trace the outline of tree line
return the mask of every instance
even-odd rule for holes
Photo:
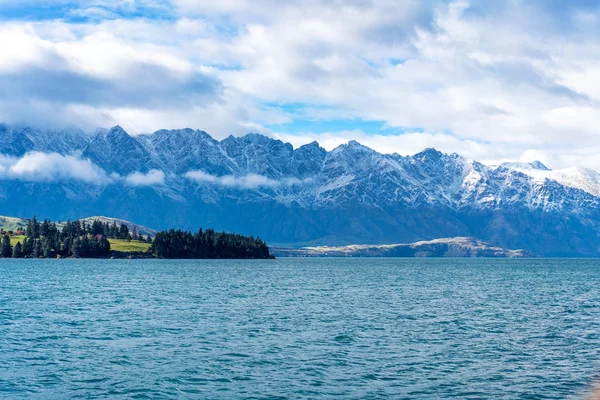
[[[144,256],[149,257],[176,259],[260,259],[271,258],[268,246],[261,239],[232,233],[216,232],[212,229],[200,230],[195,233],[179,230],[159,231],[153,240],[149,235],[145,237],[139,234],[135,226],[131,232],[128,225],[104,222],[95,219],[90,225],[83,221],[66,221],[60,230],[56,223],[46,220],[40,223],[35,216],[27,224],[23,241],[12,246],[9,235],[4,234],[0,247],[0,258],[55,258],[59,257],[92,258],[103,258],[111,255],[110,239],[145,241],[152,244]]]
[[[216,232],[212,229],[200,230],[194,234],[188,231],[172,230],[157,232],[150,250],[156,258],[176,259],[266,259],[271,257],[267,244],[259,238],[232,233]]]
[[[95,258],[110,256],[110,244],[108,240],[110,236],[104,235],[104,224],[100,221],[95,221],[91,224],[87,224],[83,221],[67,221],[60,230],[56,224],[48,220],[41,221],[41,224],[35,216],[26,224],[24,242],[18,241],[13,248],[8,235],[3,235],[0,253],[3,258],[51,258],[62,257]]]

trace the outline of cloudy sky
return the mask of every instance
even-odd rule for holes
[[[600,9],[596,0],[334,0],[330,1],[296,0],[0,0],[0,120],[9,123],[80,127],[87,131],[119,124],[133,135],[163,128],[191,127],[205,130],[217,138],[257,131],[298,145],[317,140],[328,150],[353,138],[381,152],[412,154],[428,146],[489,162],[539,159],[552,167],[580,166],[600,169]]]

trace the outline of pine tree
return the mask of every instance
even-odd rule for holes
[[[42,244],[40,239],[34,239],[33,242],[33,248],[32,257],[35,258],[40,258],[43,254]]]
[[[110,228],[110,233],[109,237],[117,240],[119,232],[118,229],[116,222],[114,220]]]
[[[12,257],[15,258],[22,258],[24,257],[22,249],[22,246],[20,242],[18,242],[14,247]]]
[[[26,231],[26,236],[32,238],[34,237],[34,225],[37,224],[37,220],[35,214],[33,218],[27,222]]]
[[[40,228],[40,236],[47,237],[49,233],[50,228],[50,224],[48,220],[46,218],[41,225]]]
[[[35,215],[34,214],[33,220],[29,222],[31,222],[31,229],[32,233],[31,237],[32,237],[35,239],[39,238],[40,234],[40,225]]]
[[[50,238],[44,237],[45,238],[41,239],[42,243],[41,245],[42,249],[42,256],[45,258],[53,258],[54,256]]]
[[[130,240],[129,229],[127,225],[125,224],[121,224],[119,231],[119,239],[126,240]]]
[[[78,238],[77,238],[72,242],[71,253],[75,258],[80,258],[82,255],[82,251],[81,240]]]
[[[61,251],[62,256],[66,257],[70,257],[72,254],[72,248],[73,240],[71,236],[69,236],[64,239],[62,247],[62,253]]]
[[[104,227],[102,223],[98,220],[94,220],[92,223],[90,230],[91,234],[94,236],[99,235],[103,235],[104,233]]]
[[[23,250],[23,255],[24,257],[28,257],[32,255],[33,251],[33,240],[28,237],[25,237],[23,241],[22,252]]]
[[[4,258],[11,258],[12,256],[12,247],[10,241],[10,237],[6,235],[4,235],[2,241],[1,252],[1,256]]]

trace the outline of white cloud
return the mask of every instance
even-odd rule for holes
[[[187,110],[186,118],[192,114],[189,110],[215,107],[222,103],[222,89],[220,81],[210,70],[189,60],[181,49],[169,42],[163,43],[160,38],[176,32],[173,24],[165,26],[158,35],[153,29],[154,25],[146,21],[129,21],[74,25],[54,22],[22,23],[16,22],[0,23],[0,82],[0,121],[11,122],[73,122],[86,130],[91,130],[98,126],[93,124],[115,119],[128,110],[138,110],[139,120],[133,119],[121,122],[125,126],[133,128],[156,110],[174,113]],[[91,112],[81,115],[76,112],[85,108]]]
[[[146,174],[139,172],[135,172],[125,177],[125,182],[129,185],[138,187],[143,186],[155,186],[164,185],[165,181],[165,175],[163,171],[157,170],[150,170]]]
[[[359,119],[382,122],[389,127],[428,132],[391,137],[379,131],[362,133],[352,130],[315,135],[308,131],[292,135],[283,128],[275,133],[299,144],[318,138],[326,145],[356,139],[378,150],[418,151],[417,146],[425,145],[484,159],[518,158],[532,148],[555,162],[589,166],[593,161],[587,150],[598,150],[600,103],[600,44],[597,30],[598,10],[581,2],[507,1],[338,0],[334,1],[226,0],[215,2],[184,0],[149,0],[137,1],[103,0],[75,1],[59,0],[80,16],[93,15],[90,23],[69,23],[56,18],[38,22],[7,21],[0,23],[0,93],[0,120],[50,122],[68,121],[86,129],[119,124],[134,133],[187,126],[206,130],[218,138],[249,131],[270,132],[267,126],[297,121],[301,117],[328,125],[327,119]],[[173,19],[138,18],[142,9],[169,11]],[[285,106],[303,104],[322,111],[300,116]],[[136,19],[117,18],[135,11]],[[40,0],[25,0],[34,7]]]
[[[57,182],[69,180],[81,181],[93,184],[102,185],[121,183],[136,187],[165,185],[165,172],[158,170],[151,170],[146,173],[134,172],[123,178],[114,172],[110,175],[87,159],[82,159],[72,155],[65,156],[55,153],[29,152],[22,157],[13,157],[0,155],[0,179],[10,179],[35,182]]]
[[[262,187],[281,187],[297,185],[308,182],[308,180],[301,180],[293,178],[288,178],[277,180],[268,178],[264,176],[255,174],[250,174],[242,176],[235,176],[231,175],[221,176],[215,176],[199,170],[187,172],[184,177],[199,183],[204,183],[232,188],[249,189],[254,189]]]
[[[103,184],[108,183],[111,179],[100,169],[88,160],[83,160],[73,156],[64,156],[59,154],[53,153],[30,152],[20,158],[0,157],[0,178],[9,179],[15,179],[27,181],[44,181],[75,180],[98,184]]]
[[[0,49],[2,53],[2,57],[0,57],[0,74],[4,74],[17,71],[22,68],[27,67],[40,67],[44,65],[52,65],[55,54],[53,53],[54,47],[52,43],[37,36],[29,26],[11,25],[0,26]]]

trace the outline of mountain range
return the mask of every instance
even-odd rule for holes
[[[0,214],[65,220],[90,215],[108,215],[159,229],[174,227],[193,229],[204,227],[257,235],[271,243],[283,245],[328,245],[409,243],[448,237],[472,237],[503,248],[522,249],[544,256],[600,256],[600,176],[596,171],[578,168],[551,170],[541,163],[507,163],[489,166],[456,154],[445,154],[430,148],[412,156],[379,153],[354,141],[327,151],[314,142],[294,149],[291,144],[258,134],[216,140],[205,132],[191,129],[158,131],[151,134],[132,136],[118,126],[89,135],[77,130],[36,129],[31,127],[0,125]]]

